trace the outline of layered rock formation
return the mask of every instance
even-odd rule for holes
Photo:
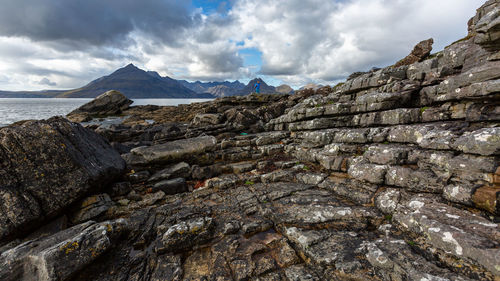
[[[14,235],[25,234],[48,219],[58,216],[68,207],[90,191],[103,187],[121,175],[125,168],[125,163],[118,153],[99,135],[63,118],[54,118],[46,121],[28,121],[22,124],[7,127],[0,129],[0,205],[0,240],[5,241]]]
[[[112,126],[87,125],[87,129],[72,124],[87,135],[91,128],[110,141],[126,161],[129,169],[120,179],[89,192],[87,197],[68,208],[67,220],[59,219],[28,236],[14,235],[2,237],[0,252],[0,278],[7,280],[383,280],[498,280],[500,276],[500,237],[498,200],[500,192],[500,63],[496,46],[500,1],[487,1],[470,22],[469,36],[421,62],[358,73],[338,86],[302,90],[293,95],[255,95],[227,98],[181,107],[132,107],[123,113],[130,116],[124,124]],[[0,151],[9,157],[26,154],[6,149]],[[24,164],[15,162],[11,171],[18,173]],[[63,120],[56,119],[42,123],[51,126]],[[0,130],[0,134],[7,130],[21,130],[15,126]],[[40,188],[49,186],[37,178]],[[56,193],[52,200],[61,200]],[[12,206],[4,202],[3,209]]]
[[[88,103],[69,113],[67,116],[71,121],[78,122],[90,121],[94,117],[102,117],[112,115],[119,115],[125,110],[129,108],[129,105],[134,103],[120,92],[113,90],[104,93],[96,98],[92,101]]]

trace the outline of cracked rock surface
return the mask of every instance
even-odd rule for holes
[[[181,280],[298,280],[461,280],[500,280],[500,66],[498,40],[500,0],[489,0],[477,10],[477,14],[469,23],[469,36],[428,57],[429,41],[400,65],[351,75],[347,81],[336,86],[302,90],[292,95],[253,95],[217,99],[213,101],[175,107],[140,106],[123,109],[121,113],[127,116],[121,124],[111,126],[94,121],[80,125],[58,118],[42,121],[29,121],[0,129],[0,280],[128,280],[132,281]]]

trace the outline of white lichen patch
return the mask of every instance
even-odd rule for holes
[[[407,205],[411,208],[415,210],[419,210],[426,204],[420,201],[415,200],[413,201],[412,201]]]
[[[492,223],[478,222],[480,221],[475,221],[473,222],[483,226],[490,227],[498,227],[498,224]]]
[[[461,216],[449,214],[446,214],[447,217],[455,219],[459,219],[460,217]]]
[[[445,242],[453,244],[455,247],[455,253],[458,255],[462,255],[463,253],[463,249],[461,245],[454,239],[452,233],[448,232],[445,232],[444,231],[442,239],[444,243]]]
[[[451,194],[450,193],[451,197],[456,197],[460,192],[460,188],[458,186],[454,186],[452,189]]]
[[[438,231],[439,233],[441,229],[439,228],[430,228],[427,230],[438,233]]]
[[[474,139],[477,141],[482,142],[487,142],[490,137],[492,137],[492,135],[488,133],[484,132],[481,132],[481,133],[474,135]]]

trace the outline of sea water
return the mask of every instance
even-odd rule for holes
[[[61,115],[63,116],[84,104],[92,100],[93,99],[73,98],[0,98],[0,127],[6,126],[15,122],[23,120],[40,119],[46,119],[55,116]],[[148,104],[165,106],[168,105],[175,106],[181,104],[189,104],[195,102],[200,102],[209,101],[212,99],[133,99],[134,103],[131,105],[148,105]]]

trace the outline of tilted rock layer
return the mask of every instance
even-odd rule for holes
[[[228,98],[176,108],[138,107],[127,110],[132,116],[129,123],[113,126],[88,125],[120,150],[130,169],[119,181],[91,194],[70,211],[71,218],[94,219],[60,231],[48,237],[20,237],[0,249],[1,276],[13,276],[22,280],[31,280],[29,274],[37,271],[41,280],[375,280],[498,280],[500,276],[500,167],[500,64],[497,39],[500,1],[487,1],[469,23],[469,36],[420,62],[359,73],[337,86],[302,90],[291,96],[254,95]],[[67,267],[58,266],[56,260],[69,263]],[[147,124],[146,119],[153,119],[155,124]]]
[[[17,233],[23,233],[37,225],[45,219],[59,215],[62,211],[91,190],[103,186],[121,174],[125,167],[125,163],[120,157],[102,137],[78,124],[72,123],[62,118],[53,118],[46,121],[28,121],[22,124],[5,127],[0,130],[0,241],[7,237]]]

